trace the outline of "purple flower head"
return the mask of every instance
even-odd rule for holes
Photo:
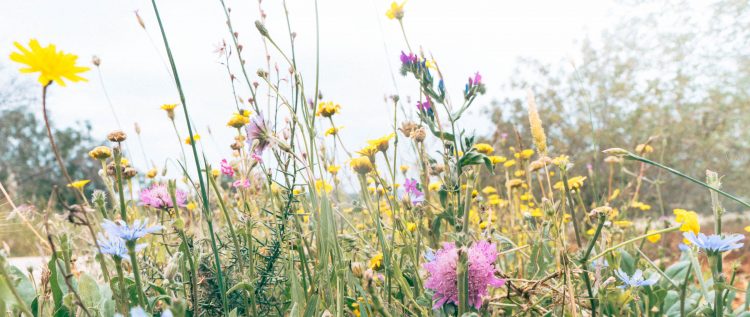
[[[251,154],[251,158],[258,162],[258,163],[262,163],[263,161],[262,157],[257,153],[256,154],[255,152]]]
[[[708,236],[702,233],[696,234],[691,231],[682,233],[684,237],[693,244],[711,254],[716,254],[740,248],[744,245],[739,242],[745,238],[743,234],[733,234],[726,237],[715,234]]]
[[[457,273],[457,267],[459,256],[458,250],[453,243],[444,243],[443,248],[437,251],[433,261],[424,264],[423,267],[428,271],[430,276],[425,283],[425,288],[433,290],[434,309],[440,308],[446,303],[458,304]],[[485,241],[478,241],[468,248],[468,254],[469,304],[478,309],[482,306],[482,297],[488,295],[488,286],[501,287],[505,281],[494,276],[495,270],[494,263],[498,255],[495,245]]]
[[[655,284],[659,280],[659,276],[657,274],[653,274],[649,279],[644,279],[643,275],[643,271],[639,269],[634,272],[632,276],[630,276],[626,273],[620,269],[615,270],[615,274],[624,284],[617,287],[622,289],[629,288],[635,288],[645,286],[650,286]]]
[[[167,186],[162,184],[154,184],[149,188],[143,189],[140,193],[140,204],[146,206],[159,209],[175,208]],[[187,193],[179,189],[175,189],[175,197],[178,207],[186,207]]]
[[[270,139],[270,135],[268,130],[267,125],[263,118],[261,113],[258,113],[245,128],[247,136],[247,142],[252,149],[254,145],[254,153],[259,154],[261,153],[271,144]]]
[[[117,220],[116,222],[106,219],[102,222],[102,227],[110,237],[118,237],[123,240],[128,241],[134,241],[145,236],[145,235],[159,231],[160,231],[164,228],[160,225],[155,225],[147,228],[148,223],[140,219],[135,220],[131,226],[121,220]]]
[[[228,176],[232,177],[234,174],[234,170],[232,166],[228,163],[226,159],[222,159],[221,163],[220,164],[221,173]]]
[[[408,54],[408,55],[402,51],[400,57],[402,64],[406,65],[410,64],[414,64],[418,62],[418,58],[415,54],[411,53]]]
[[[477,86],[482,84],[482,77],[479,72],[476,72],[473,79],[473,85],[477,85]],[[470,84],[472,83],[472,79],[470,77],[469,82],[470,80]]]
[[[406,193],[412,197],[420,197],[424,195],[420,190],[419,188],[419,184],[416,179],[410,178],[412,179],[406,179],[404,183],[404,189]]]
[[[417,104],[417,106],[418,110],[428,112],[432,111],[432,104],[429,98],[425,100],[427,101],[421,102],[420,100]]]

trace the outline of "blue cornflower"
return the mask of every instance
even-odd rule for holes
[[[650,286],[654,284],[659,280],[659,276],[655,274],[648,279],[644,280],[643,271],[639,269],[635,271],[632,276],[628,276],[628,274],[618,268],[615,272],[615,274],[624,284],[617,287],[622,289],[629,288],[633,288],[645,286]]]
[[[136,219],[131,226],[121,220],[115,222],[105,219],[102,226],[110,236],[118,237],[128,242],[134,241],[145,236],[145,235],[159,231],[163,229],[163,227],[159,225],[148,227],[146,221],[141,221],[140,219]]]
[[[746,238],[741,234],[733,234],[726,237],[714,234],[709,236],[707,236],[701,232],[697,236],[693,231],[688,231],[683,234],[685,238],[693,244],[709,253],[715,254],[741,248],[744,244],[738,242]]]
[[[121,259],[130,260],[127,247],[124,240],[119,237],[115,236],[106,237],[100,233],[97,239],[101,253],[113,256]],[[136,253],[146,247],[146,244],[138,244],[135,248]]]

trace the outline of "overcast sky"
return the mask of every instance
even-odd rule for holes
[[[18,67],[7,59],[15,40],[26,44],[30,38],[38,38],[43,44],[54,43],[62,50],[80,55],[80,64],[90,65],[93,54],[100,57],[104,84],[124,130],[134,136],[133,123],[139,122],[149,158],[161,164],[166,157],[178,157],[179,151],[172,129],[159,105],[178,102],[176,91],[165,67],[167,62],[150,0],[65,0],[25,0],[21,1],[0,1],[0,65],[5,66],[4,76]],[[488,86],[488,94],[480,98],[465,125],[479,133],[487,133],[487,122],[477,113],[500,93],[500,85],[507,81],[518,57],[531,57],[560,63],[578,54],[574,41],[605,27],[610,20],[611,1],[589,0],[554,1],[479,1],[411,0],[406,5],[405,27],[412,45],[432,54],[441,65],[449,91],[457,100],[468,76],[479,70]],[[388,132],[390,111],[384,104],[383,97],[398,92],[403,96],[413,96],[417,91],[412,79],[398,75],[398,53],[406,48],[397,23],[384,17],[390,1],[378,0],[320,0],[320,80],[324,99],[339,102],[344,109],[336,121],[345,126],[343,137],[349,149],[360,148],[366,139],[378,137]],[[214,52],[217,43],[229,36],[219,0],[160,0],[159,5],[186,93],[187,103],[207,151],[213,160],[228,156],[233,131],[224,124],[235,108],[226,70]],[[95,137],[102,137],[117,127],[96,70],[84,74],[90,82],[52,88],[49,108],[58,125],[69,125],[78,120],[92,121]],[[301,71],[312,90],[315,61],[315,20],[313,0],[288,0],[293,32],[297,33],[297,54]],[[264,64],[264,51],[253,22],[260,17],[257,0],[228,1],[251,76]],[[270,32],[287,50],[286,23],[281,0],[262,2]],[[139,26],[134,13],[137,9],[145,20],[146,32]],[[142,154],[132,153],[136,165],[143,162]],[[208,138],[206,126],[211,126],[215,142]],[[282,70],[287,68],[280,59],[274,58]],[[181,132],[185,137],[184,120],[179,120]],[[137,144],[130,143],[131,150],[137,150]]]

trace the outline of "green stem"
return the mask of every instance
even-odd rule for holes
[[[128,297],[125,286],[125,280],[123,271],[122,266],[122,259],[115,255],[114,259],[116,270],[118,277],[119,295],[118,301],[120,305],[120,313],[127,316],[129,307],[128,302]]]
[[[211,246],[215,261],[215,266],[217,273],[219,290],[222,301],[223,313],[226,316],[228,312],[228,304],[226,296],[226,290],[224,284],[224,280],[218,249],[215,240],[213,225],[209,213],[208,193],[201,172],[200,162],[195,142],[191,142],[191,146],[197,170],[201,192],[204,213],[205,213],[211,237]],[[192,128],[183,90],[181,84],[174,59],[168,41],[155,0],[151,0],[152,4],[157,20],[165,47],[170,63],[174,77],[176,86],[178,90],[182,106],[185,113],[185,117],[190,139],[194,141],[194,134]]]
[[[656,162],[652,161],[629,152],[625,154],[626,158],[631,159],[652,165],[666,170],[678,176],[685,178],[694,183],[714,191],[724,196],[741,204],[746,207],[750,208],[750,204],[729,193],[725,192],[718,188],[705,183],[701,181],[672,168]]]
[[[638,241],[652,235],[661,234],[676,231],[680,228],[680,226],[672,227],[644,234],[634,238],[628,240],[611,247],[596,255],[589,260],[592,262],[608,253],[620,248],[631,243]]]
[[[126,241],[126,244],[131,261],[132,268],[135,282],[140,306],[145,309],[148,309],[146,296],[143,290],[137,256],[135,249],[136,245],[135,241]]]

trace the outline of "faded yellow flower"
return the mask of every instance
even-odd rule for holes
[[[504,167],[507,168],[514,166],[516,163],[516,161],[514,160],[507,160],[509,161],[505,161],[503,164]]]
[[[370,159],[366,156],[363,156],[358,158],[354,158],[350,161],[350,165],[353,170],[359,174],[363,175],[368,173],[372,171],[374,168],[372,164]]]
[[[403,9],[406,2],[407,1],[405,1],[401,3],[400,4],[394,1],[390,4],[390,8],[386,11],[386,16],[390,19],[396,19],[400,20],[403,18],[404,14],[404,9]]]
[[[625,220],[622,220],[618,221],[614,221],[613,224],[614,225],[618,227],[623,228],[631,227],[633,224],[633,222]]]
[[[316,190],[319,194],[320,193],[323,191],[325,191],[327,193],[331,192],[333,188],[333,186],[323,180],[316,180],[315,185]]]
[[[496,194],[497,192],[497,191],[495,187],[491,186],[487,186],[482,189],[482,193],[487,194],[485,195]]]
[[[152,179],[156,177],[158,172],[156,168],[151,168],[148,172],[147,170],[146,176],[147,178]]]
[[[105,146],[97,146],[88,153],[90,157],[96,159],[100,160],[104,160],[112,156],[112,152],[110,148]]]

